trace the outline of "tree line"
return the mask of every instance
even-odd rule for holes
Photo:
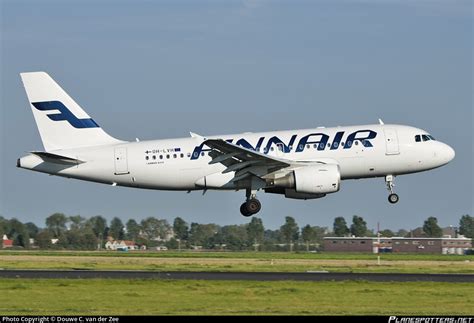
[[[54,213],[46,218],[44,229],[31,222],[24,223],[14,218],[8,220],[0,216],[0,237],[4,235],[13,240],[14,246],[25,248],[56,249],[69,249],[92,250],[103,248],[108,240],[130,240],[141,246],[154,247],[164,245],[170,249],[176,249],[199,248],[217,250],[262,250],[269,251],[290,250],[288,251],[319,249],[322,244],[323,238],[327,236],[339,236],[374,237],[377,233],[368,229],[366,221],[361,217],[356,215],[352,216],[352,222],[349,226],[344,217],[335,217],[332,229],[325,227],[306,225],[300,228],[296,221],[293,217],[287,216],[284,223],[277,230],[266,229],[261,218],[253,217],[248,224],[220,226],[212,223],[208,224],[188,223],[180,217],[175,218],[171,225],[167,220],[153,217],[148,217],[138,222],[131,218],[124,224],[120,218],[115,217],[109,222],[102,216],[98,215],[87,219],[79,215],[67,216],[62,213]],[[399,236],[406,237],[442,237],[442,230],[435,217],[428,217],[422,227],[409,231],[402,229],[396,232],[386,229],[379,232],[380,236],[387,237]],[[469,215],[463,215],[459,221],[458,233],[470,238],[474,238],[474,218]],[[34,245],[30,245],[30,239],[34,240]]]

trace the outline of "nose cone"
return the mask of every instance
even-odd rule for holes
[[[455,152],[453,148],[446,144],[443,144],[443,146],[440,152],[440,157],[444,160],[442,161],[446,164],[453,160],[455,156]]]

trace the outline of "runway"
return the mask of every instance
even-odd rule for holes
[[[288,273],[278,272],[165,272],[143,271],[119,271],[69,270],[0,270],[0,278],[31,278],[35,279],[39,278],[54,279],[91,279],[95,278],[110,279],[158,279],[181,280],[238,280],[261,281],[339,281],[352,280],[386,282],[467,282],[474,283],[474,274],[413,274],[391,273],[341,273],[319,272],[292,272]]]

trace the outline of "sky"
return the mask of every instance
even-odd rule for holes
[[[400,201],[395,205],[388,204],[384,179],[343,181],[340,192],[321,199],[305,201],[287,199],[273,194],[258,194],[263,206],[259,215],[267,228],[275,229],[282,225],[286,216],[293,216],[301,227],[307,224],[331,227],[335,217],[342,216],[350,223],[353,215],[363,216],[370,228],[411,229],[421,226],[426,218],[434,215],[442,226],[457,225],[462,214],[473,214],[473,6],[471,1],[414,0],[302,1],[245,0],[241,1],[72,1],[1,0],[0,207],[0,215],[43,226],[46,217],[55,212],[87,217],[101,215],[110,220],[114,217],[139,220],[152,216],[170,221],[179,216],[190,222],[226,224],[244,224],[251,220],[240,215],[239,208],[244,199],[244,192],[167,192],[116,187],[56,177],[15,168],[16,159],[30,151],[43,149],[19,75],[27,71],[46,71],[112,136],[126,140],[188,137],[190,131],[206,135],[376,123],[379,117],[386,123],[406,124],[424,129],[456,150],[456,158],[447,166],[427,172],[397,177],[395,182]]]

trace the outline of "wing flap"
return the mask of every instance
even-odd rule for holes
[[[204,141],[204,144],[213,149],[210,155],[213,158],[209,164],[213,164],[220,163],[227,167],[222,173],[236,172],[233,182],[246,179],[251,176],[256,176],[260,178],[268,174],[292,165],[289,161],[260,153],[228,142],[221,139],[209,139]]]

